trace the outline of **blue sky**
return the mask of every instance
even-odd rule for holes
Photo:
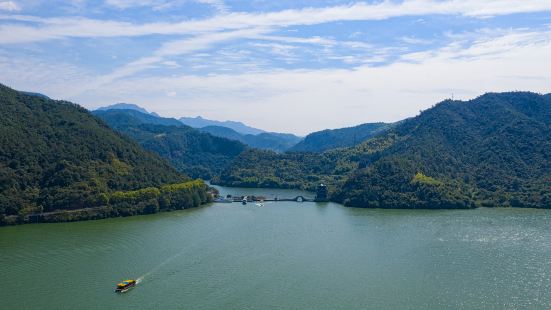
[[[18,89],[42,92],[54,98],[70,100],[91,109],[119,102],[135,103],[164,116],[176,117],[201,115],[208,118],[238,120],[264,129],[302,134],[326,128],[335,128],[376,121],[394,121],[411,116],[454,94],[454,98],[469,99],[489,91],[527,90],[544,93],[551,91],[551,0],[498,0],[322,1],[134,0],[59,1],[31,0],[0,0],[0,82]]]

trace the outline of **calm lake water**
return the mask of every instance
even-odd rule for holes
[[[264,205],[217,204],[197,209],[155,215],[72,223],[28,225],[0,228],[0,308],[5,309],[369,309],[551,309],[551,210],[483,209],[462,211],[380,210],[351,209],[335,204],[296,203],[278,202]],[[289,197],[305,193],[280,190],[251,190],[220,188],[223,193],[259,193]],[[113,293],[115,283],[126,278],[141,278],[141,283],[126,294]]]

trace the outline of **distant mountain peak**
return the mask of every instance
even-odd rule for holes
[[[206,119],[201,116],[194,117],[181,117],[179,120],[186,125],[195,128],[203,128],[209,126],[225,127],[232,129],[238,133],[247,135],[248,134],[256,135],[258,134],[265,133],[266,131],[246,125],[241,122],[235,121],[222,121]]]
[[[115,103],[117,104],[110,105],[106,107],[101,107],[95,110],[101,111],[110,110],[120,110],[124,109],[129,110],[133,110],[138,111],[145,114],[150,114],[155,116],[159,115],[154,112],[149,112],[145,109],[135,104],[129,103]]]

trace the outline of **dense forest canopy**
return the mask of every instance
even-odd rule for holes
[[[331,149],[347,147],[352,147],[390,128],[393,124],[381,123],[368,123],[357,126],[330,130],[328,129],[312,133],[308,135],[300,142],[287,150],[291,152],[322,152]]]
[[[395,135],[383,135],[367,141],[353,148],[344,148],[331,150],[320,153],[306,152],[290,152],[281,154],[271,151],[252,149],[244,152],[234,160],[233,164],[212,180],[213,183],[230,186],[259,187],[266,188],[272,187],[281,188],[295,188],[314,191],[319,183],[325,183],[332,189],[338,188],[350,173],[358,168],[363,158],[370,154],[385,148],[394,143]]]
[[[0,85],[0,222],[7,216],[22,216],[35,213],[96,207],[107,205],[111,194],[116,191],[132,191],[150,187],[160,187],[165,184],[186,182],[191,179],[177,171],[166,161],[156,154],[144,150],[132,140],[114,131],[83,108],[68,102],[50,100],[46,97],[25,94]]]
[[[134,127],[143,124],[151,124],[169,126],[184,127],[191,129],[190,127],[184,125],[176,119],[170,118],[165,118],[146,113],[133,109],[123,109],[121,108],[111,109],[104,108],[92,111],[92,114],[106,121],[111,127],[119,129],[129,127]]]
[[[551,207],[551,99],[549,95],[544,96],[526,92],[498,93],[491,93],[467,102],[447,100],[413,118],[409,119],[353,148],[331,150],[319,154],[305,153],[279,155],[274,153],[253,151],[242,154],[233,165],[224,171],[216,182],[229,185],[266,186],[270,185],[312,189],[316,182],[323,181],[331,185],[333,199],[355,207],[410,208],[468,208],[480,206]]]
[[[200,132],[173,119],[159,117],[131,110],[114,109],[116,110],[96,111],[92,112],[102,119],[114,129],[132,138],[142,145],[145,149],[150,150],[169,160],[172,165],[182,172],[195,178],[209,179],[218,174],[229,165],[234,158],[246,149],[245,145],[237,141],[227,139]]]
[[[289,149],[301,141],[301,138],[291,134],[267,132],[260,133],[255,135],[251,134],[242,134],[230,128],[219,126],[207,126],[199,129],[200,131],[209,133],[213,135],[239,141],[253,148],[268,150],[279,152],[283,152]]]

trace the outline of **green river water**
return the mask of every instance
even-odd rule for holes
[[[277,202],[264,205],[215,204],[197,209],[143,216],[71,223],[26,225],[0,228],[0,309],[551,309],[551,210],[485,209],[459,211],[395,210],[376,210],[354,209],[331,203],[311,203]],[[223,193],[276,195],[289,198],[306,193],[296,191],[220,188]],[[115,283],[127,278],[140,278],[140,284],[124,294],[114,294]]]

